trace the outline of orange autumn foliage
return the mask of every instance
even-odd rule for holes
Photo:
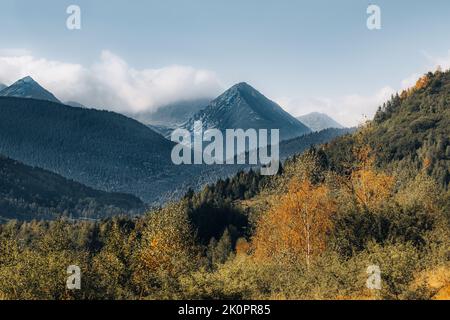
[[[257,226],[256,234],[253,239],[254,256],[258,259],[272,260],[287,259],[288,262],[294,263],[303,261],[309,266],[311,259],[325,250],[326,246],[326,239],[327,233],[332,229],[331,217],[335,212],[335,204],[329,194],[328,188],[324,185],[315,186],[308,180],[299,181],[295,179],[290,183],[288,193],[281,196],[279,204],[274,207],[268,214],[262,217]]]
[[[430,80],[428,76],[429,75],[425,75],[420,78],[419,79],[416,83],[414,88],[415,90],[419,90],[426,87],[429,84]]]
[[[371,168],[362,168],[352,173],[351,178],[351,191],[355,197],[359,206],[371,210],[380,207],[392,194],[395,181],[393,177],[386,174],[377,172]]]
[[[147,225],[142,235],[142,244],[137,253],[138,271],[138,275],[147,276],[148,273],[154,273],[162,270],[169,274],[177,274],[179,270],[185,267],[186,261],[191,260],[191,255],[195,253],[194,238],[192,228],[182,204],[171,205],[148,216]]]
[[[428,75],[425,75],[420,78],[419,78],[414,86],[408,89],[402,91],[400,97],[401,99],[405,99],[415,92],[426,87],[427,87],[430,82],[430,79]],[[438,67],[437,73],[440,72],[441,72],[439,68]]]
[[[375,158],[371,155],[372,151],[370,147],[362,143],[359,147],[353,149],[355,156],[359,163],[348,179],[344,178],[341,181],[345,191],[351,196],[356,199],[356,203],[360,208],[372,210],[372,209],[379,208],[392,194],[394,189],[395,179],[391,176],[385,173],[377,171],[375,168]]]
[[[251,248],[249,243],[243,238],[239,238],[236,243],[236,249],[235,247],[236,252],[236,255],[245,255],[249,254]]]

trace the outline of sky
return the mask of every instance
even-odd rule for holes
[[[317,0],[311,1],[289,0],[135,0],[57,0],[0,0],[0,27],[2,40],[0,44],[0,82],[9,85],[20,78],[29,75],[64,101],[76,101],[92,107],[128,113],[151,111],[175,101],[216,96],[234,84],[245,81],[276,102],[293,115],[298,116],[314,111],[326,113],[345,125],[352,126],[372,117],[378,106],[396,92],[413,85],[420,75],[437,67],[450,68],[450,1],[378,0]],[[369,15],[366,11],[371,3],[379,6],[381,14],[381,29],[369,30],[366,23]],[[81,10],[81,30],[67,29],[66,22],[70,15],[66,11],[70,5],[78,5]]]

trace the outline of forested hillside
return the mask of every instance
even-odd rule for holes
[[[63,216],[77,218],[100,218],[120,214],[137,214],[144,210],[144,205],[141,200],[131,195],[98,191],[75,182],[66,179],[56,174],[37,168],[30,167],[0,155],[0,221],[3,222],[9,219],[27,220],[54,219]]]
[[[375,118],[376,125],[371,136],[370,142],[376,154],[379,154],[379,162],[388,164],[394,161],[398,161],[400,167],[409,162],[413,165],[409,171],[416,172],[425,162],[427,172],[435,178],[443,186],[448,187],[450,180],[450,136],[449,132],[450,124],[450,73],[437,71],[423,76],[414,88],[403,92],[400,96],[393,97],[391,101],[387,102],[377,114]]]
[[[131,193],[140,197],[146,201],[153,201],[157,199],[183,181],[178,169],[170,160],[170,153],[174,144],[141,123],[116,113],[91,109],[75,108],[56,103],[41,100],[0,97],[0,153],[29,165],[40,167],[100,190]],[[188,175],[190,168],[185,168],[184,174]]]
[[[373,122],[366,126],[364,133],[359,135],[358,139],[362,140],[371,147],[378,166],[390,170],[399,171],[406,175],[413,176],[417,174],[425,167],[425,172],[435,178],[440,185],[447,188],[450,181],[450,107],[450,72],[437,71],[423,76],[414,87],[395,95],[380,108],[376,114]],[[354,138],[337,139],[330,145],[328,153],[333,163],[333,168],[341,171],[344,164],[355,161],[355,157],[350,152],[356,142]]]
[[[12,222],[0,226],[0,298],[93,299],[342,299],[448,299],[450,292],[450,195],[448,189],[448,159],[450,71],[426,74],[413,88],[398,95],[381,107],[374,120],[360,127],[353,133],[337,138],[333,142],[309,149],[285,162],[279,174],[273,177],[263,177],[253,170],[205,187],[201,192],[188,192],[182,200],[153,211],[140,218],[113,218],[98,223],[82,222],[70,223],[66,221],[20,223]],[[67,265],[79,265],[83,273],[82,291],[65,291]],[[373,265],[381,271],[381,288],[367,288],[368,272]]]

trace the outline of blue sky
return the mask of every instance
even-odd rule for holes
[[[91,0],[51,1],[1,0],[0,27],[2,31],[2,41],[0,45],[0,82],[8,83],[27,72],[61,96],[119,111],[141,111],[155,108],[174,99],[188,99],[197,96],[214,95],[237,82],[246,81],[296,116],[315,110],[326,112],[348,126],[357,124],[363,114],[371,116],[377,105],[393,92],[412,83],[416,76],[439,64],[450,68],[450,2],[445,0],[421,1],[383,1],[345,0],[339,1],[259,0],[191,0],[131,1]],[[71,4],[80,5],[82,30],[69,31],[66,27],[66,8]],[[381,8],[381,30],[368,30],[366,26],[366,7],[373,2]],[[111,90],[116,91],[110,99],[100,97]],[[100,74],[108,78],[107,83],[98,84]],[[124,89],[116,90],[122,81],[128,81]],[[147,83],[158,85],[147,90]],[[96,89],[85,89],[89,85]]]

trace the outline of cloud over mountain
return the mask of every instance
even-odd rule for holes
[[[128,65],[126,61],[113,53],[105,50],[101,54],[99,60],[89,67],[78,64],[39,58],[25,52],[21,55],[10,55],[15,52],[0,51],[0,83],[10,84],[21,78],[29,75],[64,101],[75,100],[85,105],[122,112],[139,112],[153,110],[160,106],[182,100],[187,100],[215,96],[221,91],[222,87],[216,75],[209,70],[197,69],[189,66],[173,65],[155,69],[136,69]]]

